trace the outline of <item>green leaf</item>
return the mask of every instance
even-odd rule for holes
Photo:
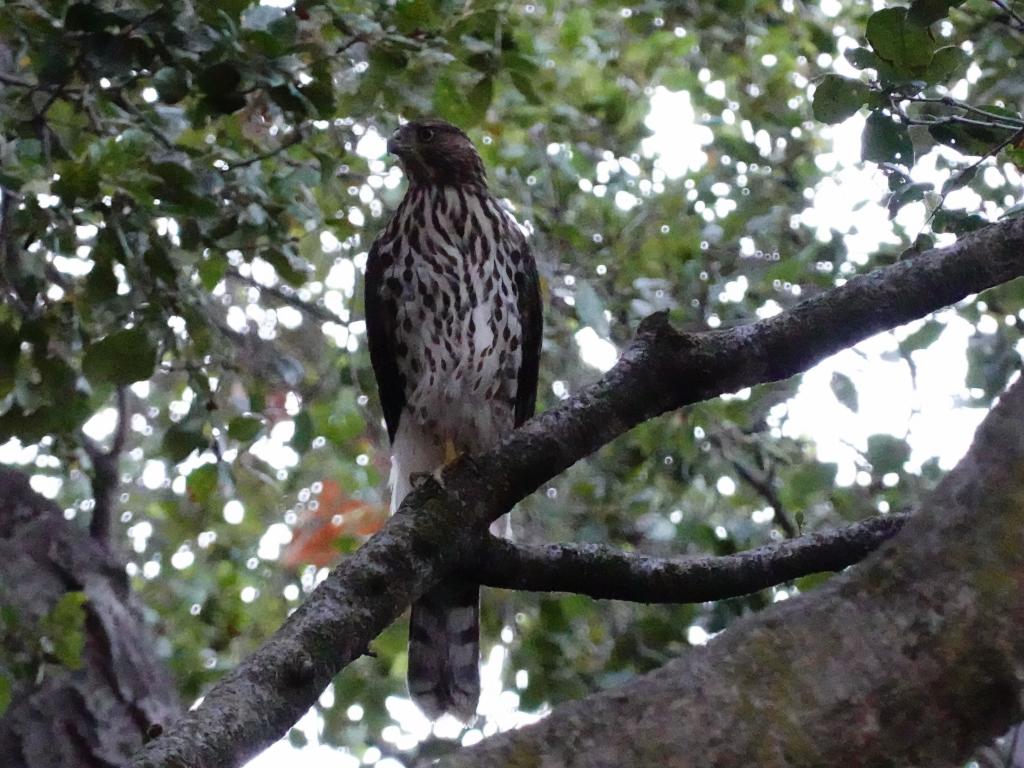
[[[42,142],[37,139],[20,139],[15,142],[15,154],[19,162],[24,163],[34,163],[42,160]]]
[[[795,585],[801,593],[808,592],[825,584],[834,574],[830,572],[823,572],[801,577],[794,581]]]
[[[212,111],[224,114],[229,114],[245,106],[245,96],[238,91],[241,81],[241,74],[237,66],[229,62],[220,62],[211,66],[199,73],[196,82],[206,97],[205,102]]]
[[[153,85],[162,101],[166,104],[175,104],[189,94],[189,85],[186,71],[173,67],[168,66],[162,68],[156,72],[153,78]]]
[[[976,175],[979,166],[969,166],[961,170],[955,170],[951,175],[943,184],[941,190],[941,194],[945,195],[952,191],[959,189],[970,183]]]
[[[813,112],[815,119],[825,123],[839,123],[856,113],[867,100],[870,93],[868,86],[860,81],[829,74],[816,87],[813,98]]]
[[[527,100],[530,104],[539,105],[544,103],[543,99],[536,90],[532,79],[524,73],[517,71],[511,71],[510,77],[515,87]]]
[[[207,291],[212,291],[223,278],[226,272],[228,265],[227,257],[221,253],[211,251],[205,260],[200,262],[197,268],[201,283]]]
[[[949,210],[943,209],[935,213],[932,220],[932,229],[936,232],[947,232],[962,235],[980,229],[989,223],[984,217],[961,210]]]
[[[307,278],[307,272],[298,266],[290,255],[280,248],[272,247],[261,252],[260,256],[273,266],[278,275],[287,283],[294,287],[302,286]]]
[[[310,449],[314,435],[314,427],[312,419],[308,412],[304,410],[298,413],[294,419],[294,433],[290,442],[293,449],[302,454]]]
[[[867,457],[874,471],[878,475],[901,471],[904,463],[909,459],[910,449],[905,441],[892,435],[882,434],[875,434],[868,437]]]
[[[265,5],[254,5],[245,10],[241,19],[241,25],[243,29],[262,31],[267,31],[273,23],[278,22],[285,17],[285,11],[281,8]]]
[[[312,81],[299,87],[300,92],[315,108],[319,116],[325,118],[330,116],[334,113],[336,106],[335,94],[331,71],[325,63],[317,63],[311,70]]]
[[[110,258],[97,255],[93,268],[86,277],[86,287],[87,295],[91,304],[98,305],[105,301],[111,300],[117,296],[118,281],[113,271],[112,263]]]
[[[879,80],[885,83],[895,83],[905,81],[906,77],[898,74],[891,64],[882,59],[871,49],[862,47],[847,49],[844,54],[851,65],[860,70],[873,69],[877,71]],[[871,97],[875,98],[879,95],[872,92]]]
[[[907,182],[898,187],[891,195],[887,203],[890,218],[894,218],[900,208],[909,203],[922,200],[927,192],[933,189],[934,185],[929,182]]]
[[[191,471],[186,480],[186,490],[190,499],[201,506],[206,506],[217,487],[219,473],[217,464],[205,464]]]
[[[941,123],[929,125],[928,130],[933,139],[968,155],[983,155],[1005,138],[1011,129],[1007,128],[1003,129],[986,126],[968,125],[953,123]]]
[[[969,57],[962,49],[956,46],[947,46],[937,50],[931,60],[924,74],[924,79],[931,83],[943,83],[949,80],[960,70],[966,67],[969,62]]]
[[[576,313],[582,323],[591,327],[603,338],[607,338],[610,332],[609,323],[605,315],[605,305],[589,280],[577,279],[575,294],[575,301]]]
[[[446,76],[439,79],[435,87],[433,98],[435,109],[442,117],[461,127],[468,128],[481,122],[490,103],[493,87],[489,77],[483,77],[469,92],[469,99],[464,85]]]
[[[884,113],[876,111],[868,117],[862,137],[862,159],[879,163],[892,163],[910,167],[914,161],[913,145],[907,127]]]
[[[931,59],[934,46],[932,36],[927,28],[907,22],[907,9],[896,7],[881,10],[872,14],[867,21],[866,36],[876,53],[883,59],[900,68],[925,67]]]
[[[80,591],[66,592],[57,602],[49,613],[41,620],[41,630],[49,645],[48,652],[62,664],[70,669],[79,669],[82,665],[81,655],[85,644],[84,630],[86,615],[84,607],[88,599],[85,593]]]
[[[197,424],[192,420],[186,420],[171,426],[166,430],[162,442],[162,450],[172,462],[177,463],[182,461],[194,451],[206,448],[210,441],[203,434],[201,424]]]
[[[403,34],[410,34],[431,29],[441,22],[440,5],[432,0],[400,0],[395,6],[395,16],[398,29]]]
[[[961,4],[964,0],[914,0],[907,15],[907,22],[920,26],[927,26],[947,16],[951,8]]]
[[[493,98],[493,81],[491,77],[484,77],[475,84],[469,92],[467,100],[474,113],[479,116],[478,122],[482,121]]]
[[[856,388],[852,381],[848,376],[837,371],[832,374],[830,384],[831,390],[839,402],[850,410],[855,413],[858,411],[858,396]]]
[[[161,244],[157,243],[145,252],[143,259],[150,275],[161,280],[169,287],[173,288],[177,281],[177,274],[175,267],[166,250]]]
[[[13,680],[7,672],[0,671],[0,716],[3,716],[9,707],[12,700],[13,692]]]
[[[928,320],[922,327],[907,337],[899,343],[899,348],[902,355],[907,356],[914,351],[929,347],[933,342],[937,340],[945,328],[944,325],[935,320]]]
[[[254,416],[239,416],[234,418],[229,422],[228,429],[228,435],[233,439],[243,442],[247,442],[253,440],[263,428],[263,422],[261,418]]]
[[[241,83],[241,75],[236,65],[228,62],[222,62],[211,65],[198,74],[197,83],[202,91],[210,96],[223,96],[234,92]]]
[[[99,173],[96,167],[87,162],[69,161],[58,165],[60,178],[52,183],[52,193],[59,196],[66,205],[71,206],[79,199],[86,200],[96,197],[99,191]]]
[[[83,356],[82,369],[86,377],[94,383],[107,383],[117,385],[125,385],[150,378],[155,368],[157,360],[157,346],[152,341],[144,328],[138,327],[116,332],[87,347]]]

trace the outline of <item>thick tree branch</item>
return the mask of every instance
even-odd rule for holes
[[[850,281],[774,317],[744,326],[701,334],[682,334],[672,328],[663,313],[647,318],[617,365],[596,383],[524,425],[496,448],[479,457],[464,459],[444,472],[444,488],[429,482],[411,493],[385,528],[339,565],[263,646],[210,690],[202,703],[135,756],[132,766],[237,766],[279,738],[309,708],[335,674],[363,652],[369,642],[446,573],[470,562],[487,525],[542,483],[636,425],[663,412],[748,386],[790,377],[843,348],[1024,274],[1024,218],[982,229],[945,248],[933,250]]]
[[[530,591],[578,593],[601,599],[615,599],[646,603],[695,603],[725,599],[755,592],[805,575],[840,570],[859,561],[902,528],[907,514],[873,518],[836,530],[812,534],[729,556],[665,559],[624,552],[608,546],[591,544],[554,544],[529,546],[489,536],[475,567],[466,570],[466,576],[488,586]]]
[[[550,764],[572,768],[602,768],[621,765],[662,767],[759,765],[769,768],[817,768],[821,766],[961,766],[974,747],[998,735],[1021,717],[1024,677],[1024,546],[1024,429],[1024,379],[1010,389],[981,425],[969,453],[907,522],[902,532],[865,560],[813,592],[738,621],[709,643],[626,685],[558,708],[540,724],[491,738],[440,763],[448,768]]]

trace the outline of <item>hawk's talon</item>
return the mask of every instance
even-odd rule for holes
[[[445,438],[443,448],[444,452],[442,470],[452,464],[459,459],[460,453],[456,448],[451,438]]]
[[[412,489],[418,489],[422,487],[430,481],[438,481],[438,478],[432,472],[411,472],[409,478]]]

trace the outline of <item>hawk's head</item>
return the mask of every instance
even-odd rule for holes
[[[412,184],[457,185],[486,185],[486,179],[483,163],[469,137],[457,127],[439,119],[426,119],[407,122],[392,135],[387,144],[388,150],[399,157],[403,168]]]

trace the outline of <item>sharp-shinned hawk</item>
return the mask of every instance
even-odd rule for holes
[[[420,120],[402,125],[389,140],[388,147],[400,160],[410,185],[394,216],[370,248],[366,270],[365,301],[369,347],[392,450],[392,511],[411,489],[410,475],[435,471],[460,453],[476,454],[490,448],[534,413],[542,327],[542,308],[536,266],[525,238],[514,218],[488,190],[483,162],[469,138],[458,128],[440,120]],[[411,696],[429,717],[449,712],[467,722],[474,716],[479,696],[479,587],[473,584],[449,578],[414,603],[410,620],[408,682]]]

